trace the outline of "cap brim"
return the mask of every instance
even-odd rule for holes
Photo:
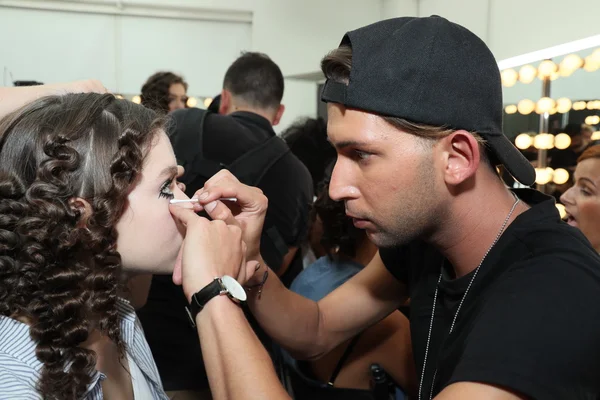
[[[534,167],[508,139],[505,135],[501,134],[485,136],[490,149],[497,159],[514,178],[523,185],[532,186],[535,182],[536,175]]]

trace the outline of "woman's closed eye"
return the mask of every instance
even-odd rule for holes
[[[170,200],[174,198],[174,194],[172,190],[172,186],[174,185],[174,177],[166,181],[165,181],[161,187],[159,194],[159,198],[161,197]]]

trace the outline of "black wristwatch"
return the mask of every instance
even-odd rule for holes
[[[185,308],[191,324],[193,328],[196,326],[195,319],[197,315],[211,299],[219,295],[226,295],[236,303],[246,301],[247,297],[245,290],[235,279],[227,275],[225,275],[220,278],[215,278],[213,281],[198,292],[192,295],[190,306]]]

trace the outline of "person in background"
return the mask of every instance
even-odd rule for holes
[[[191,150],[194,162],[187,166],[181,181],[187,185],[186,193],[192,195],[204,186],[205,182],[223,166],[229,166],[249,154],[253,154],[253,165],[247,165],[242,173],[250,172],[255,164],[272,156],[268,144],[277,143],[283,149],[265,169],[254,171],[251,178],[258,180],[256,184],[269,198],[270,205],[262,231],[261,249],[263,256],[288,285],[303,268],[301,246],[307,235],[309,210],[313,196],[311,176],[305,167],[276,134],[273,127],[278,124],[285,109],[282,101],[284,90],[284,78],[279,66],[264,53],[247,52],[235,60],[225,73],[219,105],[219,113],[193,108],[173,112],[170,136],[177,158],[181,160],[185,151]],[[175,286],[169,277],[154,276],[147,303],[138,313],[160,372],[166,390],[180,397],[189,396],[198,399],[209,399],[211,395],[202,358],[204,349],[199,346],[197,333],[190,329],[188,317],[185,308],[187,301],[180,287]],[[179,145],[191,137],[199,140],[192,145]],[[270,339],[262,334],[263,343],[268,344]]]
[[[574,185],[563,194],[560,199],[565,208],[567,213],[566,222],[570,225],[579,228],[592,245],[596,251],[600,253],[600,145],[590,147],[582,153],[578,160],[574,175]]]
[[[291,151],[308,169],[312,177],[314,193],[318,193],[325,177],[327,167],[336,159],[336,154],[335,149],[327,139],[327,125],[325,119],[320,118],[308,118],[297,121],[291,126],[282,132],[281,136],[288,145]]]
[[[158,72],[149,77],[142,87],[141,92],[141,104],[157,112],[165,114],[180,109],[187,108],[187,102],[188,98],[187,93],[188,85],[182,77],[171,72]]]
[[[321,192],[321,187],[328,168],[332,168],[332,165],[336,158],[336,154],[335,149],[327,139],[327,127],[324,118],[307,118],[296,122],[282,133],[281,136],[287,143],[291,151],[307,168],[311,175],[313,183],[313,191],[316,194]],[[321,222],[318,218],[311,218],[309,226],[309,230],[307,242],[302,245],[303,253],[303,262],[305,267],[309,265],[318,258],[324,256],[326,253],[321,244],[322,229]]]
[[[578,158],[588,146],[592,143],[591,138],[593,130],[590,126],[583,124],[576,124],[572,123],[565,126],[563,132],[569,135],[571,139],[571,145],[566,149],[552,149],[548,155],[550,159],[549,166],[554,169],[561,168],[566,169],[572,172],[575,168]]]
[[[399,311],[394,311],[381,321],[314,361],[292,363],[292,367],[300,368],[308,366],[309,374],[314,376],[318,381],[342,388],[369,389],[371,376],[369,366],[375,363],[379,364],[391,377],[400,390],[414,394],[416,387],[416,376],[411,346],[409,320]],[[314,301],[319,301],[362,270],[377,253],[377,248],[367,237],[364,231],[355,227],[350,219],[346,216],[343,203],[334,201],[328,196],[329,186],[327,181],[313,206],[314,217],[321,222],[322,230],[321,243],[327,253],[301,272],[292,283],[290,290]],[[333,374],[339,368],[339,374]]]

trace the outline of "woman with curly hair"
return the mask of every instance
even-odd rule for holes
[[[131,305],[123,297],[126,279],[145,273],[172,273],[183,240],[183,227],[174,220],[169,210],[169,200],[175,197],[186,198],[176,184],[177,167],[175,157],[164,129],[164,121],[151,110],[107,94],[69,94],[42,98],[6,116],[0,123],[0,399],[23,399],[166,399],[151,353]]]
[[[187,94],[188,84],[184,81],[182,77],[170,72],[158,72],[149,77],[141,90],[141,104],[159,113],[165,114],[180,109],[186,108],[188,99]]]

